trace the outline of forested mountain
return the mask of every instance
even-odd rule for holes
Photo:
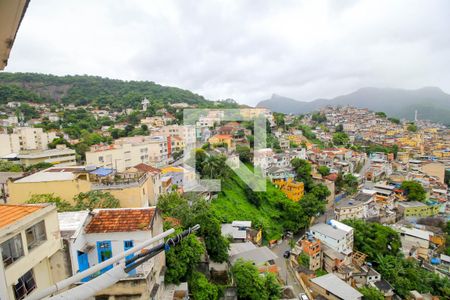
[[[419,119],[425,119],[450,124],[450,95],[435,87],[428,87],[415,90],[396,89],[388,88],[375,88],[370,87],[361,89],[349,94],[340,96],[330,99],[318,99],[308,102],[299,101],[277,95],[273,95],[271,99],[266,100],[259,102],[257,106],[266,107],[276,112],[291,113],[299,114],[311,112],[327,105],[350,105],[361,108],[367,108],[374,111],[383,111],[390,116],[399,118],[414,119],[415,110],[417,110]]]
[[[60,76],[30,73],[2,73],[0,75],[0,104],[10,101],[54,102],[60,102],[65,104],[84,105],[88,104],[102,108],[108,106],[112,109],[135,108],[139,106],[143,98],[146,97],[150,100],[166,103],[173,103],[184,102],[190,104],[197,104],[199,107],[210,106],[214,103],[207,100],[202,96],[196,94],[189,91],[173,87],[162,86],[150,81],[126,81],[85,75],[81,76]]]

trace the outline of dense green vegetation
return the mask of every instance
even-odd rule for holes
[[[222,190],[219,194],[217,199],[212,202],[211,207],[215,211],[221,222],[228,223],[237,220],[247,220],[252,221],[253,226],[257,228],[262,228],[264,237],[267,241],[275,239],[279,239],[286,230],[292,230],[297,231],[307,225],[307,219],[300,205],[290,200],[277,188],[269,182],[267,182],[267,192],[253,192],[248,187],[236,174],[232,173],[230,176],[224,179],[221,186]]]
[[[327,121],[327,119],[325,115],[321,113],[317,112],[312,114],[312,120],[318,123],[323,123]]]
[[[354,228],[354,247],[368,256],[368,261],[375,261],[380,254],[382,256],[391,255],[397,256],[400,252],[401,246],[400,238],[397,232],[389,227],[376,223],[370,223],[359,220],[346,220],[343,222]]]
[[[377,288],[366,286],[365,286],[358,289],[363,295],[363,299],[368,300],[384,300],[385,298],[382,292],[377,289]]]
[[[259,300],[279,299],[281,296],[281,288],[275,276],[271,273],[266,273],[261,277],[255,265],[254,267],[253,262],[238,260],[231,269],[232,274],[236,283],[238,299]]]
[[[219,299],[219,295],[220,291],[217,285],[210,283],[206,277],[202,273],[198,272],[194,272],[189,279],[189,287],[191,294],[192,292],[193,299],[198,300],[212,300]]]
[[[385,112],[376,112],[375,115],[377,115],[377,116],[382,118],[386,118],[387,116]]]
[[[146,97],[152,102],[158,103],[162,105],[166,103],[183,102],[190,104],[196,104],[200,106],[210,106],[211,103],[202,97],[189,91],[173,87],[167,87],[148,81],[126,81],[104,78],[96,76],[59,76],[30,73],[6,73],[0,73],[0,99],[5,102],[12,101],[50,102],[60,98],[61,103],[79,105],[92,105],[101,108],[107,107],[120,110],[124,108],[136,108],[140,107],[142,99]],[[231,102],[221,102],[221,106],[236,106],[236,104]]]
[[[351,195],[357,192],[359,183],[357,178],[353,175],[349,173],[343,175],[340,173],[337,178],[335,183],[336,187],[336,191],[339,192],[337,193],[344,192],[348,194]]]
[[[317,169],[317,170],[322,176],[326,176],[330,174],[330,168],[324,165],[323,166],[319,166]]]
[[[407,296],[411,290],[416,290],[422,293],[431,293],[446,299],[450,297],[450,280],[445,277],[441,277],[437,274],[428,271],[420,266],[419,262],[411,258],[406,260],[400,251],[401,244],[399,235],[392,229],[377,223],[369,223],[359,220],[347,220],[343,222],[354,228],[354,248],[368,255],[368,261],[372,262],[375,268],[382,276],[386,280],[393,285],[396,293],[403,298]]]
[[[58,196],[56,196],[52,193],[46,194],[33,194],[27,202],[31,204],[42,203],[53,203],[56,205],[58,212],[71,211],[88,210],[92,210],[98,208],[120,208],[120,203],[118,199],[108,192],[94,191],[90,191],[85,193],[80,193],[75,195],[73,199],[75,203],[74,206],[67,201]]]
[[[334,145],[343,146],[347,145],[350,141],[348,136],[346,133],[342,132],[337,132],[333,134],[332,140]]]
[[[166,252],[166,264],[167,270],[165,276],[165,283],[170,284],[170,283],[179,284],[180,282],[187,281],[191,276],[196,266],[201,261],[201,256],[205,251],[203,244],[198,240],[195,234],[191,234],[180,242],[177,246],[172,248]],[[181,229],[177,229],[174,235],[182,232]],[[193,281],[198,281],[194,277]]]
[[[417,129],[418,131],[417,125],[413,124],[415,123],[411,123],[407,126],[407,130],[411,132],[417,132]]]
[[[228,240],[221,236],[221,226],[219,220],[215,214],[215,211],[211,209],[209,205],[204,198],[195,194],[187,194],[184,197],[174,192],[160,196],[158,203],[158,209],[162,212],[163,216],[168,216],[173,217],[181,221],[182,227],[187,228],[196,224],[200,224],[200,230],[198,234],[204,238],[207,252],[212,260],[218,262],[225,262],[228,258],[228,251],[229,245]]]
[[[415,181],[411,180],[413,181],[403,181],[400,187],[406,194],[408,201],[419,201],[424,202],[426,199],[426,192],[424,188],[420,182]]]

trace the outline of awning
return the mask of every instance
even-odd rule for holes
[[[101,167],[95,170],[90,172],[90,174],[92,174],[100,176],[106,176],[111,174],[112,172],[113,174],[113,169],[109,168],[105,168]]]

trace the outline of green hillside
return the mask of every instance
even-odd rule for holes
[[[85,75],[81,76],[60,76],[30,73],[6,73],[0,73],[0,104],[9,101],[55,102],[60,102],[65,104],[84,105],[92,105],[101,108],[109,107],[113,109],[133,108],[137,108],[144,97],[147,97],[150,101],[157,102],[164,104],[184,102],[190,104],[194,104],[200,107],[211,107],[215,103],[207,100],[202,96],[180,88],[163,86],[150,81],[126,81]],[[227,106],[236,106],[236,103],[223,102],[222,105]]]
[[[250,220],[254,226],[263,228],[263,238],[267,241],[280,238],[285,230],[289,230],[296,231],[306,225],[308,219],[303,212],[299,204],[290,200],[279,190],[271,183],[267,181],[267,192],[260,192],[258,196],[262,196],[258,207],[249,201],[247,187],[245,183],[234,174],[222,181],[222,191],[219,193],[218,198],[212,201],[212,207],[221,221],[229,223],[235,220]]]

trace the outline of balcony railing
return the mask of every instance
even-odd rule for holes
[[[101,182],[92,182],[92,187],[90,187],[94,190],[116,189],[121,189],[141,186],[148,178],[148,173],[144,173],[141,177],[137,178],[123,178]]]

